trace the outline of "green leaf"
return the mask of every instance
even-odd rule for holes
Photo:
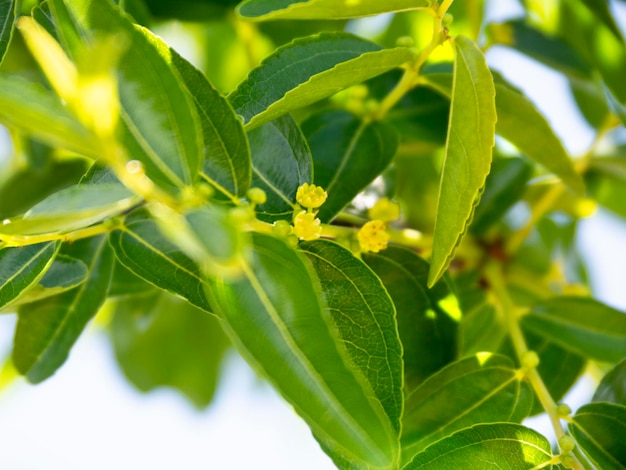
[[[181,296],[194,305],[208,312],[211,312],[204,292],[205,282],[200,275],[199,269],[195,262],[184,253],[161,233],[156,223],[144,208],[133,212],[126,219],[122,228],[110,234],[110,242],[120,263],[136,275],[150,283],[175,295]]]
[[[321,302],[316,287],[317,282],[309,270],[308,263],[283,241],[266,235],[255,234],[253,251],[243,276],[237,279],[211,279],[209,291],[212,304],[220,314],[235,345],[245,358],[266,376],[311,428],[313,433],[325,449],[352,463],[354,469],[388,469],[397,465],[398,451],[397,435],[383,409],[358,369],[353,365],[332,326],[332,320]]]
[[[18,1],[16,0],[0,0],[0,65],[4,57],[9,46],[13,32],[15,19],[17,15]]]
[[[468,314],[463,316],[461,323],[459,343],[460,341],[460,357],[476,354],[483,351],[497,351],[505,337],[507,332],[506,327],[494,307],[490,304],[485,303]]]
[[[22,296],[17,301],[15,305],[21,305],[57,295],[72,289],[78,286],[87,280],[88,276],[88,269],[83,261],[64,255],[57,255],[52,264],[37,284],[33,286]]]
[[[60,247],[60,242],[47,242],[23,247],[5,248],[0,251],[0,309],[4,309],[18,299],[40,280],[52,263]]]
[[[274,119],[293,110],[316,102],[352,85],[359,83],[398,67],[412,58],[413,52],[408,48],[383,49],[376,44],[347,33],[329,32],[296,40],[278,49],[261,63],[236,90],[229,95],[229,99],[237,113],[243,116],[248,130]]]
[[[328,192],[328,199],[320,209],[318,216],[324,223],[330,221],[360,192],[376,178],[389,165],[396,153],[398,145],[398,138],[393,128],[385,123],[377,122],[367,122],[345,111],[331,111],[314,115],[302,124],[302,129],[307,138],[313,155],[315,184],[323,187]]]
[[[547,338],[566,349],[577,353],[585,357],[610,362],[617,362],[626,356],[626,314],[589,298],[567,297],[557,297],[542,302],[534,306],[529,314],[522,317],[521,324],[527,329],[537,334]]]
[[[603,470],[619,470],[626,469],[626,448],[624,444],[624,437],[626,433],[626,407],[610,403],[591,403],[581,407],[574,416],[569,428],[576,441],[588,456]]]
[[[626,358],[613,367],[604,377],[603,377],[594,394],[592,400],[594,402],[608,402],[626,406]]]
[[[496,106],[498,119],[496,127],[496,132],[513,144],[522,152],[561,178],[563,182],[579,193],[584,193],[584,186],[581,176],[576,172],[573,162],[548,122],[529,99],[524,96],[522,92],[507,82],[500,75],[495,75],[496,81]]]
[[[44,89],[39,85],[23,79],[17,76],[2,74],[0,78],[0,121],[4,124],[21,130],[54,147],[62,148],[95,158],[99,157],[93,137],[70,113],[53,93]]]
[[[109,2],[96,0],[51,0],[51,5],[56,5],[52,12],[62,9],[60,2],[64,1],[72,22],[55,17],[57,28],[63,32],[76,31],[86,42],[98,36],[122,34],[126,37],[130,45],[120,60],[118,78],[121,107],[121,119],[122,141],[129,155],[143,163],[147,175],[164,189],[171,190],[192,184],[196,179],[203,162],[204,152],[200,122],[194,102],[172,69],[170,50],[160,40],[156,40],[150,33],[142,33],[140,27],[134,27],[129,18]],[[80,54],[76,49],[70,54]]]
[[[299,185],[313,182],[313,161],[307,142],[300,129],[291,116],[286,115],[251,131],[248,136],[252,153],[253,173],[252,186],[263,189],[267,196],[267,203],[257,206],[257,214],[260,219],[270,222],[281,219],[291,220],[293,216],[296,192]]]
[[[604,23],[607,27],[619,42],[624,43],[624,38],[610,10],[608,0],[581,0],[598,19]]]
[[[329,314],[350,357],[356,366],[367,379],[376,397],[386,412],[395,430],[399,435],[403,403],[403,376],[402,349],[396,321],[396,311],[393,303],[381,281],[371,269],[348,250],[333,242],[324,240],[309,242],[302,242],[298,248],[306,254],[319,278]]]
[[[405,393],[409,392],[435,372],[456,359],[457,351],[457,334],[460,312],[456,299],[444,280],[439,280],[431,290],[427,286],[429,264],[410,250],[395,246],[391,246],[378,254],[370,253],[362,253],[362,258],[381,280],[392,299],[396,309],[399,334],[403,347]]]
[[[238,14],[247,20],[262,21],[281,19],[343,19],[375,15],[383,13],[423,9],[433,6],[434,2],[430,0],[387,0],[382,3],[378,0],[367,0],[355,2],[343,2],[335,0],[244,0],[237,9]]]
[[[137,204],[141,199],[120,184],[101,184],[99,185],[78,185],[60,191],[50,196],[33,207],[22,217],[15,218],[0,227],[0,238],[3,234],[10,235],[31,235],[47,233],[68,232],[82,228],[123,213]]]
[[[156,292],[119,299],[114,304],[110,332],[117,361],[127,379],[142,392],[147,392],[164,386],[173,388],[181,392],[198,408],[203,408],[209,405],[213,397],[218,381],[222,360],[229,343],[216,319],[186,302],[162,291]]]
[[[489,353],[480,354],[452,363],[426,380],[423,384],[406,397],[402,442],[403,462],[430,444],[461,429],[480,423],[508,422],[514,414],[521,392],[521,382],[522,378],[509,358]]]
[[[430,470],[466,468],[470,462],[478,468],[485,469],[492,469],[529,470],[535,468],[543,468],[550,469],[552,465],[540,466],[551,460],[552,456],[550,444],[546,438],[537,432],[520,425],[506,423],[482,424],[461,430],[454,434],[439,441],[413,457],[410,463],[403,467],[404,470],[430,469]]]
[[[455,250],[465,233],[470,222],[490,169],[492,149],[494,144],[496,116],[495,101],[495,89],[492,77],[483,54],[474,42],[460,35],[454,41],[456,53],[449,127],[439,196],[437,217],[435,225],[429,285],[432,286],[447,268],[453,257]]]
[[[626,158],[622,157],[596,158],[592,159],[589,170],[585,175],[585,180],[590,194],[594,199],[605,207],[622,217],[626,217]]]
[[[124,266],[120,261],[116,260],[113,272],[111,283],[109,288],[108,297],[112,298],[130,296],[140,294],[147,294],[153,290],[153,285],[136,275]]]
[[[237,117],[232,107],[227,99],[219,93],[200,71],[157,37],[150,35],[149,31],[145,29],[139,30],[149,37],[151,41],[159,45],[158,49],[160,53],[168,52],[164,58],[174,66],[187,90],[193,99],[199,116],[204,140],[204,162],[202,170],[207,179],[220,191],[232,197],[243,197],[250,184],[251,176],[251,161],[249,145],[241,122]]]
[[[62,294],[22,306],[18,311],[18,321],[14,342],[13,360],[17,370],[33,383],[39,383],[54,374],[67,358],[70,350],[89,321],[97,313],[105,299],[111,276],[113,264],[113,255],[105,236],[100,236],[75,242],[62,252],[83,261],[89,269],[89,278],[77,287]]]

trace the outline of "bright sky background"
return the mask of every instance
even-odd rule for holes
[[[206,411],[198,412],[172,391],[163,390],[146,395],[139,394],[123,378],[115,363],[112,350],[102,331],[91,328],[80,339],[67,362],[53,378],[33,388],[21,379],[0,394],[0,470],[120,470],[149,468],[153,470],[184,469],[188,470],[215,469],[330,470],[335,468],[320,450],[306,426],[276,394],[272,389],[258,379],[236,354],[231,356],[214,404]],[[494,49],[487,54],[491,64],[524,90],[538,104],[573,153],[583,152],[593,138],[592,132],[581,120],[571,101],[562,79],[547,73],[545,68],[519,55],[503,49]],[[623,282],[626,277],[626,223],[605,211],[600,212],[581,223],[579,244],[588,262],[596,298],[626,311],[626,293]],[[0,357],[9,353],[15,320],[13,315],[0,315]],[[592,386],[587,380],[567,401],[575,408],[588,398]],[[510,2],[490,2],[498,7],[491,14],[498,18],[505,14]],[[0,130],[0,159],[9,152],[5,133]],[[545,429],[545,422],[534,420],[533,424]],[[626,19],[626,7],[621,7],[621,19]]]

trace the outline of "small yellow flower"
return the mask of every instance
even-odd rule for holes
[[[327,194],[322,187],[311,184],[305,183],[299,187],[296,196],[297,203],[308,209],[314,209],[320,207],[326,200],[328,195]]]
[[[369,218],[373,220],[381,220],[385,222],[390,222],[395,220],[399,218],[400,214],[400,208],[398,204],[385,197],[378,200],[373,207],[369,209],[368,214]]]
[[[386,224],[381,220],[374,220],[366,223],[359,231],[357,235],[360,247],[363,252],[372,252],[376,253],[387,248],[387,245],[390,237],[386,230]]]
[[[294,216],[292,232],[301,240],[314,240],[320,237],[322,230],[320,219],[314,217],[316,214],[307,212],[303,210],[298,213]]]

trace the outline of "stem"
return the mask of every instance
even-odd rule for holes
[[[530,364],[528,359],[530,352],[519,323],[515,305],[509,295],[505,282],[501,264],[492,260],[485,268],[485,273],[493,293],[499,304],[505,320],[507,329],[517,356],[525,370],[526,376],[541,404],[544,410],[548,414],[558,442],[566,434],[557,411],[557,406],[536,368],[535,364]],[[576,457],[572,455],[575,463],[574,468],[578,470],[585,470]]]

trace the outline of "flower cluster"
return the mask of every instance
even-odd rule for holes
[[[322,187],[311,184],[305,183],[299,187],[296,194],[296,200],[299,205],[310,210],[318,208],[325,202],[328,196],[327,192]]]
[[[387,230],[387,223],[397,219],[400,215],[400,209],[398,204],[393,202],[387,198],[382,198],[368,211],[368,215],[372,220],[363,225],[357,234],[360,249],[364,252],[370,252],[377,253],[387,248],[390,236]]]
[[[296,195],[296,200],[300,207],[307,208],[301,211],[299,207],[294,214],[292,233],[301,240],[314,240],[319,238],[322,232],[322,228],[320,219],[316,218],[318,211],[313,211],[322,205],[326,200],[328,196],[325,190],[321,187],[311,184],[305,183],[298,188]]]

